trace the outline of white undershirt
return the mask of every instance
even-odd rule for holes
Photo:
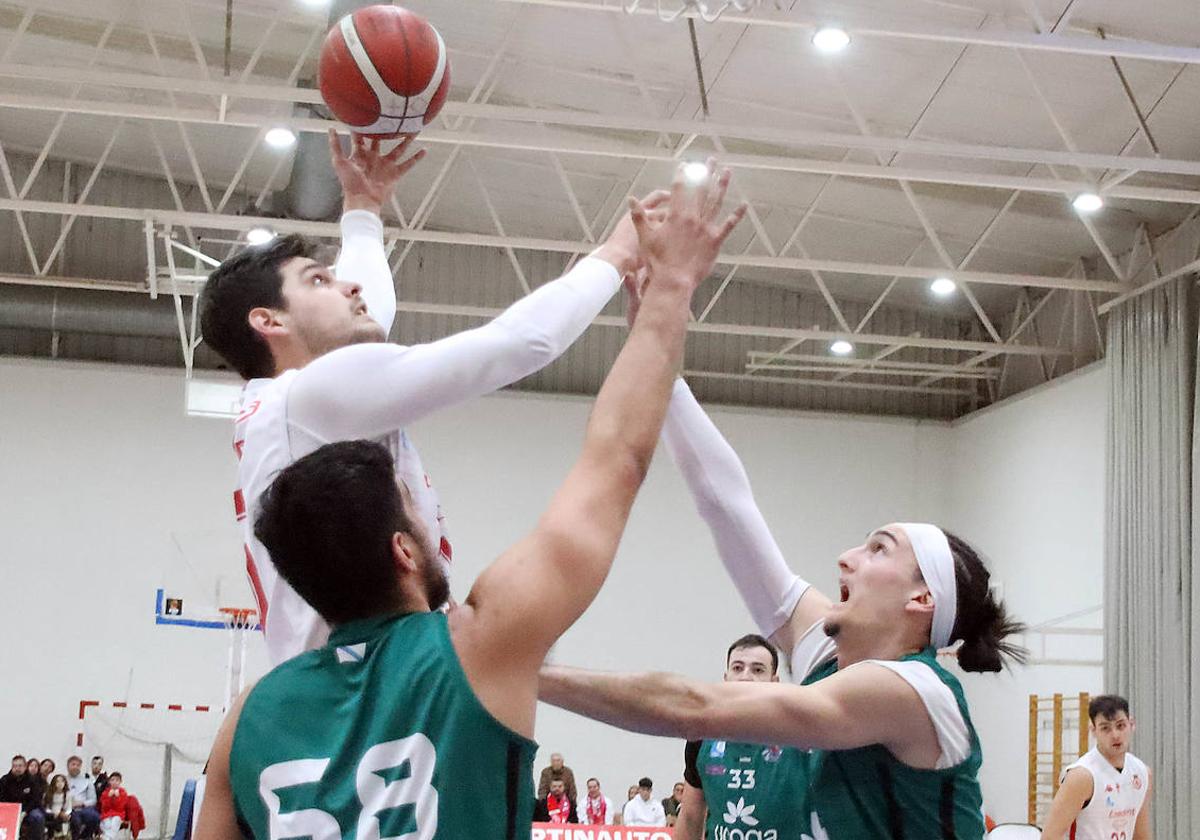
[[[849,667],[882,667],[900,676],[919,696],[935,729],[940,748],[940,754],[934,769],[945,769],[959,764],[969,756],[971,744],[968,728],[952,691],[929,665],[920,661],[865,660]],[[837,645],[824,631],[824,620],[814,623],[797,641],[792,654],[792,679],[798,683],[837,655]]]

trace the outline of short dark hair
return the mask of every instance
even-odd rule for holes
[[[1114,720],[1120,712],[1124,712],[1129,717],[1129,705],[1126,699],[1117,695],[1097,695],[1090,700],[1088,708],[1088,718],[1093,724],[1099,715],[1108,720]]]
[[[278,237],[265,245],[248,247],[218,266],[209,276],[200,294],[200,323],[203,340],[245,379],[274,376],[275,363],[266,340],[249,325],[247,314],[256,307],[286,308],[282,290],[283,279],[280,269],[283,263],[296,257],[312,257],[317,250],[317,244],[298,235]]]
[[[108,774],[109,781],[115,778],[123,780],[123,775],[119,772],[115,771]]]
[[[397,609],[401,596],[391,546],[393,533],[414,531],[397,484],[392,456],[381,444],[361,440],[330,443],[303,457],[282,471],[263,495],[254,533],[267,549],[279,574],[330,624],[339,624]]]
[[[954,561],[957,594],[956,605],[956,620],[951,633],[951,640],[963,640],[957,652],[958,664],[967,672],[1000,672],[1007,658],[1022,664],[1027,660],[1027,649],[1006,640],[1009,635],[1025,632],[1025,625],[1009,617],[1003,603],[997,599],[990,585],[990,572],[974,548],[954,534],[944,530]]]
[[[77,755],[72,755],[67,759],[68,765],[72,761],[80,761],[82,764],[82,758]]]
[[[728,666],[733,651],[739,649],[762,647],[769,651],[772,663],[771,668],[772,674],[777,673],[779,661],[778,652],[768,639],[758,634],[747,634],[734,641],[728,648],[726,661]]]
[[[638,782],[638,788],[653,788],[653,784],[652,780],[648,777],[642,777]]]
[[[21,754],[17,754],[12,757],[11,761],[22,761],[22,762],[26,761],[25,757]]]
[[[95,755],[90,759],[93,761],[99,760],[103,761],[104,760],[102,755]]]
[[[585,786],[591,782],[595,780],[599,786],[600,783],[597,777],[589,777],[585,782]]]

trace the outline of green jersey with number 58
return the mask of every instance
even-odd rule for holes
[[[533,802],[532,763],[537,744],[505,727],[487,712],[471,689],[450,639],[446,616],[439,612],[379,617],[345,624],[335,630],[326,646],[288,660],[267,674],[247,695],[237,724],[230,754],[230,775],[237,815],[245,835],[260,840],[307,837],[317,840],[371,840],[403,836],[417,840],[481,837],[525,840],[529,836]]]
[[[706,835],[709,840],[800,840],[808,823],[805,801],[808,781],[807,754],[793,747],[768,746],[712,740],[689,742],[685,754],[685,778],[691,785],[702,789],[707,807]]]

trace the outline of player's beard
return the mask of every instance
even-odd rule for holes
[[[364,318],[355,321],[346,332],[340,332],[336,335],[305,329],[301,326],[299,330],[300,336],[312,357],[315,359],[340,348],[362,343],[381,343],[387,341],[387,336],[382,327],[375,321]]]
[[[431,611],[436,611],[442,608],[448,600],[450,595],[450,588],[448,579],[439,556],[436,552],[432,553],[427,551],[422,569],[422,584],[429,607]]]

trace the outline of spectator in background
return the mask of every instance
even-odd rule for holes
[[[82,840],[94,837],[99,830],[100,816],[97,807],[97,795],[90,776],[82,772],[82,757],[72,755],[67,762],[67,783],[70,794],[72,808],[70,825],[72,840]]]
[[[550,790],[546,797],[538,799],[534,815],[534,821],[562,824],[579,822],[574,802],[568,797],[563,780],[555,779],[550,784]]]
[[[634,784],[629,787],[627,793],[627,802],[632,800],[638,795],[639,789],[638,785]]]
[[[50,779],[43,801],[46,825],[51,837],[55,836],[61,828],[70,824],[72,808],[71,796],[65,775],[57,774]],[[46,761],[41,764],[45,767]]]
[[[56,763],[51,759],[47,758],[40,761],[39,772],[43,779],[49,785],[53,771],[56,769]]]
[[[572,769],[565,766],[563,756],[557,752],[550,755],[550,765],[542,769],[539,781],[537,795],[539,800],[544,800],[549,794],[552,781],[561,779],[564,783],[566,792],[573,805],[577,802],[578,793]]]
[[[666,798],[661,801],[666,818],[666,826],[674,826],[676,822],[684,791],[684,785],[681,781],[674,785],[672,795]]]
[[[582,822],[589,825],[603,825],[614,824],[614,820],[619,818],[612,800],[602,794],[599,779],[591,778],[586,781],[587,795],[579,805],[579,810]]]
[[[24,823],[27,835],[27,840],[44,840],[45,834],[45,819],[44,802],[47,784],[40,774],[40,764],[36,758],[27,760],[25,779],[26,783],[21,802],[25,817]]]
[[[104,772],[104,760],[102,756],[97,755],[92,757],[91,762],[91,775],[98,802],[107,787],[108,774]]]
[[[26,759],[20,754],[13,756],[10,771],[0,778],[0,802],[11,803],[21,802],[23,798],[23,790],[26,784]]]
[[[646,826],[665,827],[666,823],[665,813],[661,803],[652,799],[653,785],[652,780],[644,776],[638,783],[638,795],[626,803],[623,814],[623,823],[627,826]]]
[[[107,787],[100,797],[100,828],[105,840],[117,840],[121,824],[126,819],[128,800],[128,795],[122,786],[122,778],[120,773],[114,772],[107,775]]]

